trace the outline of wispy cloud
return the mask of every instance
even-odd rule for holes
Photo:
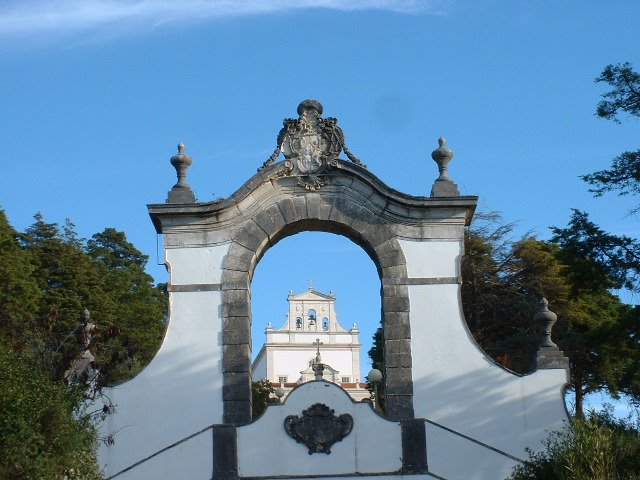
[[[105,27],[121,28],[133,25],[144,28],[152,27],[178,21],[187,22],[219,18],[292,12],[312,8],[323,8],[343,11],[380,10],[409,14],[424,13],[440,14],[443,0],[181,0],[19,0],[9,2],[0,7],[0,34],[16,35],[61,34],[93,30]]]

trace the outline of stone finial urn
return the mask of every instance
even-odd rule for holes
[[[195,195],[186,181],[186,174],[187,170],[192,163],[192,159],[186,152],[185,145],[181,142],[178,146],[178,153],[171,157],[170,161],[176,170],[177,178],[177,183],[173,186],[168,195],[167,203],[191,203],[195,202]]]
[[[444,197],[459,196],[460,194],[456,184],[452,181],[448,175],[448,165],[453,157],[453,153],[450,149],[446,147],[446,140],[443,136],[438,139],[439,147],[431,153],[432,158],[437,164],[439,173],[439,177],[435,181],[432,188],[431,195],[433,197]]]
[[[551,339],[552,328],[557,320],[557,315],[548,309],[548,303],[547,299],[543,297],[540,301],[541,309],[534,318],[534,320],[542,325],[543,340],[540,346],[543,347],[553,347],[558,348],[556,344]]]
[[[432,158],[438,165],[439,174],[438,180],[450,180],[448,173],[448,165],[453,157],[453,152],[446,147],[446,137],[440,137],[438,141],[439,147],[431,153]]]
[[[540,302],[541,309],[533,319],[541,325],[541,332],[544,334],[536,355],[534,368],[539,369],[550,369],[561,368],[566,370],[568,375],[569,364],[569,360],[551,339],[552,328],[557,319],[557,315],[548,309],[548,301],[543,297]]]

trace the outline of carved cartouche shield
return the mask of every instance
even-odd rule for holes
[[[293,162],[295,174],[307,175],[317,173],[325,167],[327,160],[337,157],[341,149],[341,145],[337,145],[332,141],[331,132],[324,124],[324,119],[320,118],[321,108],[309,100],[303,107],[299,109],[300,115],[299,119],[285,122],[286,130],[282,143],[282,150],[285,157]]]
[[[284,426],[287,434],[298,442],[305,444],[308,448],[308,454],[319,453],[331,454],[331,446],[351,433],[353,426],[353,417],[348,414],[334,415],[334,410],[325,405],[320,403],[312,404],[308,409],[302,411],[302,416],[288,415],[284,421]]]
[[[298,184],[308,190],[315,190],[324,185],[325,179],[323,175],[337,164],[338,156],[342,150],[351,161],[364,168],[367,167],[346,148],[343,131],[338,127],[336,118],[330,117],[322,118],[323,107],[317,100],[304,100],[298,107],[297,111],[299,115],[299,119],[285,119],[277,140],[277,148],[261,168],[272,165],[281,151],[285,157],[286,175],[298,176]]]

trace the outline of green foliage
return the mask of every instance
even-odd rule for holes
[[[89,480],[100,478],[94,454],[95,432],[90,422],[85,419],[79,420],[72,414],[82,399],[82,392],[67,388],[63,383],[53,381],[47,371],[28,357],[14,352],[0,344],[0,429],[0,478],[32,480],[67,478]]]
[[[378,327],[372,338],[372,346],[368,352],[368,355],[372,362],[372,368],[377,369],[384,374],[385,370],[384,365],[384,352],[383,331],[382,327]],[[385,390],[384,381],[380,381],[377,386],[377,393],[378,397],[376,401],[379,409],[384,411],[385,401]],[[374,386],[371,382],[367,383],[367,388],[372,395],[374,395]]]
[[[622,314],[621,319],[614,333],[616,340],[612,347],[624,361],[618,383],[619,391],[629,396],[636,401],[636,405],[640,404],[640,360],[640,356],[638,353],[640,341],[640,305],[634,306],[626,306]]]
[[[267,379],[261,379],[263,380],[253,381],[251,385],[252,397],[252,417],[254,420],[260,416],[266,409],[268,405],[278,403],[278,399],[272,398],[269,396],[274,393],[275,389]]]
[[[36,280],[29,253],[22,248],[17,240],[18,234],[9,224],[4,211],[0,210],[0,316],[3,326],[0,330],[0,342],[4,341],[10,343],[19,342],[27,333],[28,326],[31,322],[41,300],[41,293]]]
[[[159,348],[164,330],[167,307],[166,285],[154,286],[152,278],[144,270],[147,258],[127,241],[124,233],[108,228],[86,241],[78,237],[70,220],[61,229],[56,223],[47,223],[39,213],[35,217],[35,223],[21,235],[9,225],[4,212],[0,211],[0,386],[0,478],[49,479],[99,479],[94,453],[95,433],[90,416],[80,410],[86,398],[84,388],[66,386],[62,380],[65,371],[84,348],[77,334],[84,307],[89,310],[98,329],[90,346],[103,382],[116,383],[131,377],[147,363]]]
[[[612,120],[620,124],[620,120],[617,117],[621,111],[634,116],[640,116],[640,75],[633,70],[633,66],[627,62],[623,64],[609,65],[603,70],[600,76],[595,79],[596,83],[606,83],[613,87],[613,90],[602,95],[603,100],[599,102],[596,113],[599,117]]]
[[[35,283],[39,294],[30,305],[28,335],[18,336],[18,341],[29,345],[30,349],[51,372],[54,378],[60,378],[81,349],[74,332],[80,322],[82,309],[89,308],[94,323],[98,326],[98,333],[91,347],[104,380],[111,384],[130,378],[148,363],[159,347],[163,335],[167,306],[165,287],[154,287],[152,277],[144,271],[147,258],[126,240],[125,234],[109,228],[85,241],[78,238],[71,222],[67,221],[62,231],[56,223],[46,223],[41,215],[37,213],[35,223],[21,236],[22,252],[29,260],[30,281]]]
[[[528,461],[516,467],[508,480],[636,480],[640,478],[640,433],[637,428],[624,421],[614,420],[610,416],[593,414],[584,420],[575,419],[571,426],[550,435],[545,443],[545,449],[540,452],[530,452]]]
[[[102,288],[106,299],[100,310],[96,311],[94,320],[102,330],[95,354],[107,375],[110,383],[119,382],[135,374],[150,361],[161,344],[167,307],[166,293],[162,287],[158,288],[153,285],[153,278],[144,271],[148,259],[126,240],[125,234],[110,228],[93,236],[87,243],[87,251],[89,258],[93,259],[102,280]]]
[[[632,65],[628,63],[613,65],[608,65],[595,82],[604,82],[611,86],[612,90],[602,95],[603,99],[598,105],[596,113],[599,117],[612,120],[617,123],[621,123],[619,117],[622,112],[634,117],[640,117],[640,75],[634,71]],[[640,150],[624,152],[614,159],[609,169],[596,172],[580,177],[594,187],[589,190],[597,196],[601,196],[606,192],[618,190],[620,195],[640,194]],[[637,212],[640,206],[631,211]]]
[[[552,241],[562,247],[562,259],[572,267],[570,271],[572,282],[580,288],[615,288],[640,289],[640,242],[629,237],[612,235],[605,232],[596,225],[590,221],[587,214],[574,209],[568,225],[564,228],[551,227],[554,234]]]
[[[511,225],[501,226],[495,216],[480,215],[480,226],[472,226],[465,236],[465,256],[462,262],[462,304],[470,330],[483,349],[500,364],[518,373],[527,373],[531,370],[534,356],[541,340],[540,326],[534,322],[540,296],[550,300],[550,308],[558,314],[559,319],[553,330],[553,339],[570,359],[570,373],[577,416],[583,415],[583,399],[587,394],[604,389],[615,395],[619,392],[637,395],[638,383],[635,373],[640,362],[640,346],[637,341],[637,323],[628,318],[632,309],[607,290],[614,282],[611,277],[615,270],[593,251],[598,247],[580,232],[584,224],[573,220],[565,229],[554,229],[557,235],[550,241],[541,241],[528,236],[514,241],[510,239]],[[613,256],[614,250],[609,246],[609,253]]]

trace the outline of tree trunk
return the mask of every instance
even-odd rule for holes
[[[575,398],[575,417],[579,419],[584,419],[584,392],[582,388],[578,386],[574,386]]]

